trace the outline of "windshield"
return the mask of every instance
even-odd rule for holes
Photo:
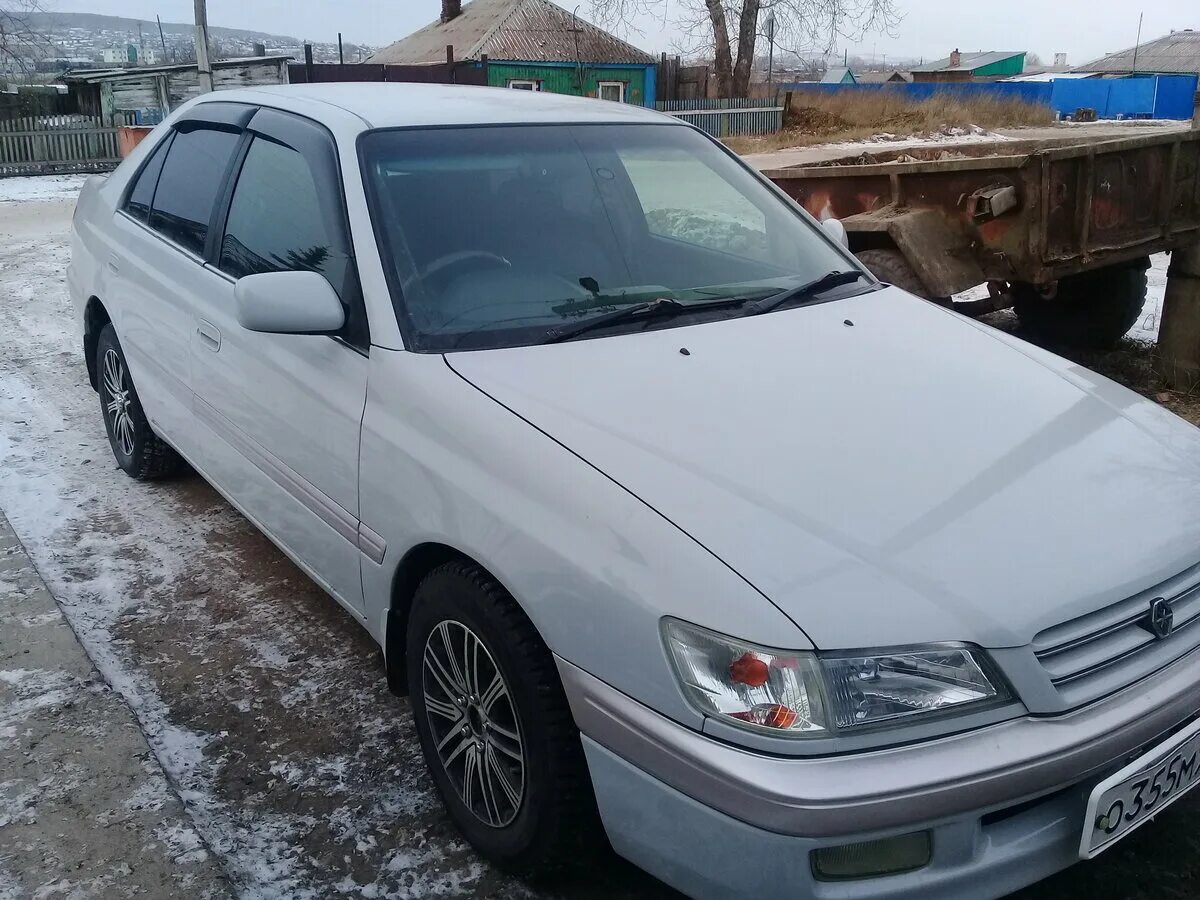
[[[503,347],[546,342],[565,329],[628,306],[671,299],[671,317],[626,318],[587,332],[587,338],[738,314],[714,299],[765,297],[854,265],[803,218],[705,136],[682,126],[653,124],[509,126],[374,131],[363,136],[361,147],[371,209],[401,326],[411,349],[430,351]],[[840,296],[863,289],[861,285],[838,288]]]

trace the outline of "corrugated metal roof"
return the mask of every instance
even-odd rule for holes
[[[1072,72],[1052,72],[1048,71],[1000,79],[1006,83],[1021,83],[1025,82],[1048,83],[1057,80],[1076,80],[1097,77],[1095,73]]]
[[[915,67],[910,71],[915,72],[930,72],[971,71],[1021,55],[1026,51],[989,51],[975,53],[961,52],[960,66],[951,66],[951,56],[928,64]]]
[[[446,45],[453,45],[457,59],[476,59],[486,54],[490,59],[538,62],[585,62],[647,65],[655,62],[654,57],[546,0],[474,0],[464,6],[461,15],[447,23],[437,21],[371,55],[366,62],[389,64],[426,64],[446,61]]]
[[[1138,72],[1172,74],[1200,74],[1200,32],[1188,29],[1179,31],[1141,45],[1136,51]],[[1075,68],[1078,72],[1133,73],[1134,47],[1106,56]]]

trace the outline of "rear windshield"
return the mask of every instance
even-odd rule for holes
[[[513,346],[543,342],[559,328],[650,299],[666,298],[686,304],[737,296],[764,296],[853,265],[793,208],[711,141],[691,128],[669,125],[569,125],[374,131],[363,136],[361,146],[372,216],[389,274],[400,323],[410,348],[429,351]],[[667,319],[661,325],[639,321],[593,332],[588,337],[696,322],[698,314]]]

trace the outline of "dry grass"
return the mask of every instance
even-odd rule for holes
[[[943,92],[925,101],[913,102],[897,91],[864,91],[846,90],[835,92],[794,92],[785,119],[785,129],[778,134],[760,138],[732,138],[726,142],[738,153],[749,153],[832,142],[861,140],[883,132],[900,136],[931,134],[975,125],[989,130],[1006,127],[1049,125],[1053,122],[1053,113],[1045,106],[985,95],[965,97]]]

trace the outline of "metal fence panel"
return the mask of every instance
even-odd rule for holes
[[[781,85],[781,89],[798,93],[807,92],[827,93],[884,91],[898,94],[914,102],[926,101],[939,94],[949,94],[961,97],[993,96],[1047,106],[1061,115],[1071,115],[1080,107],[1095,108],[1101,117],[1143,117],[1188,119],[1192,117],[1195,76],[1137,76],[1118,79],[1058,79],[1051,82],[935,82],[833,85],[801,82]]]
[[[25,117],[0,121],[0,176],[109,171],[120,162],[117,138],[118,127],[104,127],[100,118],[73,114]]]
[[[662,101],[655,104],[658,110],[695,126],[717,138],[774,134],[782,130],[784,108],[775,104],[771,101],[758,98],[737,98],[733,99],[702,99]]]

